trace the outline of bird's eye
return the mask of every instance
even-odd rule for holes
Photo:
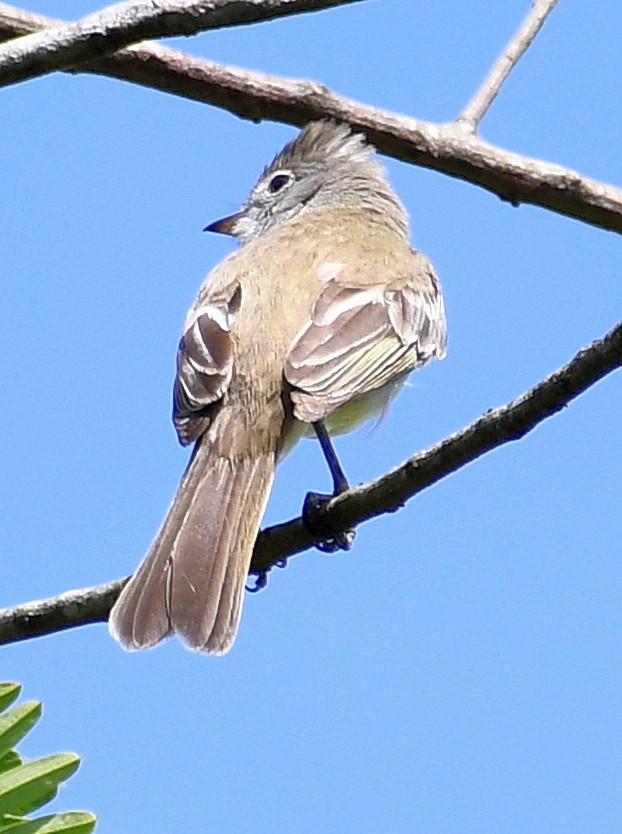
[[[267,187],[270,194],[275,194],[282,190],[283,188],[291,182],[292,178],[291,174],[284,174],[275,174],[269,182]]]

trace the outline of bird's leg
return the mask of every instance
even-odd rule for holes
[[[324,518],[324,511],[331,499],[345,491],[349,488],[349,482],[341,465],[327,430],[322,420],[312,424],[317,436],[333,480],[333,493],[328,495],[312,492],[308,493],[304,502],[302,515],[305,525],[309,531],[316,539],[316,547],[325,552],[334,552],[340,549],[349,550],[356,534],[354,527],[337,533],[329,529]]]
[[[317,436],[330,472],[333,479],[333,495],[330,497],[334,497],[349,489],[349,482],[341,465],[328,432],[323,421],[319,421],[312,424]]]

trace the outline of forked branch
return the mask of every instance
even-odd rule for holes
[[[439,171],[483,187],[514,205],[531,203],[606,229],[622,232],[622,189],[590,179],[562,166],[530,158],[499,148],[464,130],[459,123],[433,124],[376,108],[339,96],[320,84],[278,77],[203,60],[157,45],[144,43],[83,66],[79,70],[115,77],[210,104],[254,121],[268,119],[300,126],[320,117],[331,117],[345,121],[365,132],[380,151],[395,158]],[[0,2],[0,40],[52,25],[58,21],[23,12]]]
[[[527,49],[531,44],[556,4],[559,0],[534,0],[530,11],[526,18],[494,65],[478,90],[457,119],[460,124],[470,132],[474,132],[485,114],[498,94],[502,85]]]
[[[534,37],[557,0],[536,0],[529,16],[461,116],[451,125],[435,125],[373,108],[339,96],[313,82],[284,79],[201,60],[152,44],[141,44],[73,68],[120,78],[218,106],[255,121],[265,118],[300,125],[320,116],[333,116],[363,130],[382,152],[477,184],[514,203],[531,202],[608,229],[622,231],[622,191],[557,166],[504,151],[481,140],[474,132],[511,70]],[[326,520],[337,532],[400,507],[413,496],[492,449],[523,436],[622,363],[622,323],[605,336],[580,352],[573,360],[509,404],[490,411],[465,428],[410,459],[377,480],[347,491],[329,503]],[[182,33],[336,5],[357,0],[217,0],[183,4],[184,19],[193,8],[201,20],[180,23],[173,18],[180,3],[154,14],[154,3],[123,4],[79,23],[59,26],[57,21],[23,12],[0,2],[0,40],[55,26],[40,37],[24,38],[0,50],[0,76],[5,82],[44,73],[107,52],[139,37]],[[105,620],[126,579],[117,581],[0,611],[0,643],[12,642]],[[314,546],[301,518],[262,531],[256,543],[251,572],[260,576],[295,554]],[[129,11],[146,15],[138,21],[110,16]],[[161,29],[167,14],[174,29]],[[109,27],[100,33],[93,21],[103,22]]]

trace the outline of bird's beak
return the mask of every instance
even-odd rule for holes
[[[235,229],[237,222],[240,218],[240,214],[233,214],[233,215],[214,221],[204,228],[203,231],[223,234],[235,237]]]

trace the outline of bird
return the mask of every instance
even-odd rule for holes
[[[109,631],[126,651],[152,647],[174,633],[191,650],[219,656],[230,649],[237,634],[254,543],[271,490],[277,464],[302,436],[316,436],[330,457],[331,438],[383,413],[413,370],[446,355],[447,328],[443,295],[436,272],[427,257],[409,245],[409,218],[372,146],[363,133],[332,119],[312,121],[280,151],[262,173],[239,212],[210,224],[205,230],[233,236],[241,245],[209,272],[187,316],[178,348],[173,397],[173,420],[180,444],[194,448],[166,518],[141,564],[122,591],[109,616]],[[331,466],[335,494],[348,486],[342,469]],[[332,545],[349,546],[342,538]]]

